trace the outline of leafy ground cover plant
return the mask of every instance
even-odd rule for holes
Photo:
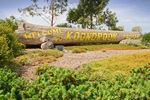
[[[22,98],[22,94],[21,91],[22,91],[26,88],[28,83],[25,79],[18,77],[17,73],[16,72],[12,72],[9,68],[5,67],[4,68],[0,68],[0,99],[3,100],[9,100],[7,99],[11,100],[9,99],[13,100],[11,99],[16,100],[20,100]]]
[[[37,72],[39,76],[39,78],[31,83],[28,83],[22,79],[16,76],[16,73],[14,73],[7,69],[0,69],[0,99],[3,100],[8,99],[21,100],[19,99],[26,100],[47,100],[45,99],[52,100],[70,100],[68,99],[75,100],[109,100],[107,99],[124,100],[134,99],[139,100],[146,100],[150,98],[150,88],[148,88],[150,83],[150,66],[148,65],[144,67],[131,70],[130,76],[126,76],[119,74],[115,77],[111,79],[100,78],[95,80],[91,80],[84,74],[79,73],[71,70],[70,69],[66,69],[59,67],[53,67],[45,66],[42,72],[41,71],[42,68],[37,70]]]
[[[87,99],[94,100],[105,99],[103,100],[112,99],[118,99],[122,100],[127,99],[148,99],[150,96],[150,89],[146,87],[148,87],[150,83],[150,69],[149,65],[143,68],[139,68],[131,70],[131,74],[129,76],[125,76],[121,74],[116,75],[113,79],[108,80],[104,78],[99,78],[95,80],[90,80],[85,74],[81,74],[68,69],[49,67],[43,69],[46,70],[39,74],[40,75],[41,75],[39,79],[29,85],[24,95],[26,98],[35,99],[40,98],[41,100],[44,99],[57,99],[62,100],[71,99],[75,100],[79,99],[82,100]]]

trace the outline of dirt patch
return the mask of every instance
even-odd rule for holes
[[[98,51],[89,51],[85,53],[81,53],[77,54],[73,53],[64,53],[64,56],[60,58],[59,58],[55,61],[50,64],[56,66],[61,66],[66,68],[70,68],[75,70],[79,68],[82,65],[88,62],[95,60],[101,60],[112,56],[125,54],[129,54],[139,52],[150,52],[150,49],[144,49],[142,50],[114,50]]]
[[[30,81],[28,82],[31,82],[39,77],[36,75],[35,74],[37,66],[23,66],[18,68],[19,70],[19,76],[20,76],[28,80]]]

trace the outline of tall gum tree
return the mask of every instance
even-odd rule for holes
[[[77,8],[73,8],[69,10],[67,17],[67,20],[69,23],[80,24],[82,25],[82,28],[88,28],[92,29],[97,25],[106,24],[108,25],[109,28],[110,26],[108,22],[108,21],[112,21],[114,22],[113,26],[114,25],[119,21],[113,21],[117,19],[115,16],[116,15],[112,13],[112,15],[115,17],[108,18],[110,16],[105,16],[105,15],[108,15],[108,12],[107,14],[108,11],[105,11],[104,10],[107,5],[109,1],[110,0],[80,0],[78,5]],[[107,23],[106,22],[106,17],[107,17]],[[104,16],[104,13],[105,12],[106,12],[105,14]],[[111,24],[112,26],[112,23]]]
[[[61,13],[62,14],[67,10],[66,8],[68,4],[67,5],[68,1],[69,0],[30,0],[34,3],[33,4],[25,8],[20,8],[18,9],[20,13],[27,15],[29,15],[33,17],[34,16],[40,16],[42,18],[48,23],[52,26],[54,26],[57,15],[58,17]]]

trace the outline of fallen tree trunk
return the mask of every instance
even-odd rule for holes
[[[99,30],[87,29],[69,28],[52,27],[37,25],[35,25],[27,23],[21,23],[16,31],[17,34],[19,38],[19,41],[23,43],[23,44],[30,45],[38,45],[48,41],[50,41],[55,44],[63,44],[61,45],[70,44],[87,43],[119,43],[121,40],[129,38],[134,39],[136,39],[140,37],[140,35],[138,32],[134,32],[118,31],[113,31]]]

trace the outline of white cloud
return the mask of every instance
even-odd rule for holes
[[[143,30],[142,33],[149,32],[150,32],[150,28],[149,30],[150,24],[149,25],[150,21],[150,15],[146,16],[142,14],[140,14],[141,12],[137,10],[133,9],[131,8],[133,7],[124,6],[126,7],[117,8],[117,6],[112,6],[110,7],[109,7],[111,11],[115,12],[119,21],[117,24],[119,26],[124,26],[125,28],[125,30],[130,31],[131,31],[134,26],[140,26],[142,29]]]

